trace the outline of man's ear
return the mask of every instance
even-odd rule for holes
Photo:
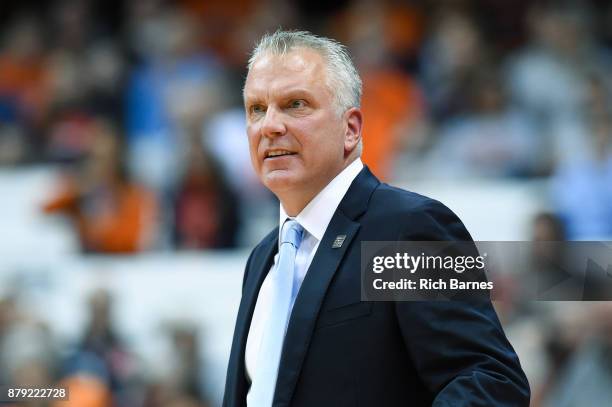
[[[362,114],[360,109],[356,107],[352,107],[345,112],[345,116],[347,125],[346,130],[344,141],[344,146],[345,154],[347,155],[353,151],[357,146],[361,138],[361,135],[363,123],[363,119]]]

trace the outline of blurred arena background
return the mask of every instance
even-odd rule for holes
[[[612,7],[607,0],[574,1],[476,0],[421,1],[195,0],[58,0],[46,1],[1,1],[0,20],[0,383],[22,385],[65,383],[71,386],[71,402],[51,405],[173,407],[220,406],[243,267],[249,250],[277,221],[278,202],[258,182],[250,166],[241,96],[247,53],[262,33],[279,28],[306,29],[347,43],[364,79],[364,161],[381,179],[441,200],[462,217],[475,240],[612,240]],[[605,303],[525,303],[513,296],[514,276],[507,276],[506,299],[495,304],[532,385],[533,406],[604,406],[612,400],[612,306]]]

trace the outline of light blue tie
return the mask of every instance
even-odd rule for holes
[[[271,407],[275,390],[282,348],[290,313],[295,264],[296,254],[302,239],[303,229],[299,223],[293,220],[288,220],[283,226],[277,266],[270,273],[272,295],[270,309],[257,359],[257,363],[250,390],[247,397],[247,407]]]

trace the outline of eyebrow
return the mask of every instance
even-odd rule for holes
[[[280,97],[283,99],[289,99],[297,97],[312,97],[313,93],[307,89],[303,88],[295,88],[281,93]],[[244,94],[244,100],[245,104],[252,104],[261,103],[265,100],[259,96],[256,96],[252,94]]]
[[[302,88],[296,88],[298,89],[293,89],[286,92],[286,93],[283,97],[288,99],[294,97],[300,96],[304,96],[312,97],[313,93],[310,91],[306,89]]]

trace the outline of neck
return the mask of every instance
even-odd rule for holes
[[[317,185],[309,185],[309,188],[297,188],[290,190],[275,193],[288,216],[295,217],[334,179],[334,178],[348,167],[357,157],[348,160],[339,170],[327,178],[326,181]]]
[[[327,183],[319,188],[307,191],[303,190],[289,191],[277,194],[283,208],[288,216],[294,217],[298,215],[327,184]]]

